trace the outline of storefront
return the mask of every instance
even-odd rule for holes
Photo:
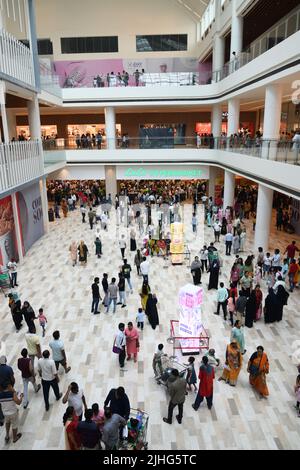
[[[42,138],[46,139],[47,138],[56,138],[57,134],[57,126],[55,125],[42,125],[41,128],[41,132]],[[24,137],[27,141],[30,137],[30,133],[29,126],[23,125],[25,126],[17,126],[16,128],[18,137],[20,136]]]

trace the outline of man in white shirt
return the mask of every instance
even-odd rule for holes
[[[80,422],[82,420],[83,410],[83,406],[86,412],[87,406],[84,394],[83,395],[83,390],[79,388],[78,384],[76,382],[72,382],[69,386],[62,400],[63,405],[64,404],[68,402],[68,406],[72,406],[74,409],[76,415],[79,419]]]
[[[120,349],[119,358],[119,363],[121,370],[122,368],[123,370],[125,361],[126,353],[125,346],[126,348],[126,339],[124,331],[125,331],[125,324],[123,323],[119,323],[118,328],[118,332],[115,338],[115,346]]]
[[[226,255],[231,255],[232,241],[233,243],[233,236],[231,232],[228,232],[225,236],[226,251]]]
[[[288,293],[288,289],[285,282],[282,277],[283,276],[278,276],[278,278],[273,287],[273,289],[276,295],[277,293],[278,288],[281,284]]]
[[[124,234],[121,237],[120,241],[119,239],[119,245],[121,252],[122,257],[124,260],[125,255],[126,243],[125,239],[125,235]]]
[[[148,282],[148,278],[149,274],[150,264],[146,257],[144,255],[143,260],[143,261],[140,265],[140,270],[143,276],[144,281]]]
[[[104,211],[101,215],[101,223],[102,229],[106,230],[107,232],[108,217],[106,213]]]
[[[59,380],[56,369],[54,360],[50,359],[50,353],[48,350],[44,350],[42,356],[43,356],[38,362],[38,368],[39,374],[42,379],[42,385],[46,411],[50,410],[49,409],[49,391],[51,386],[53,390],[57,401],[62,397],[62,393],[60,393],[58,384]]]
[[[222,306],[224,316],[224,320],[228,319],[227,318],[227,308],[228,290],[224,287],[224,283],[222,281],[220,284],[220,288],[218,289],[217,296],[217,301],[218,303],[217,308],[217,312],[213,312],[217,315],[219,315],[220,311],[220,307]]]
[[[18,286],[17,281],[17,264],[15,260],[15,259],[12,258],[8,263],[7,266],[9,273],[11,284],[11,288],[13,288],[16,286]]]
[[[221,225],[218,219],[217,218],[213,226],[215,238],[215,242],[219,242],[220,233],[221,229]]]

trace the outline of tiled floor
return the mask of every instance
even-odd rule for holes
[[[167,352],[172,353],[172,348],[166,341],[169,336],[170,319],[177,318],[177,297],[179,288],[192,280],[187,266],[165,266],[165,262],[159,258],[151,259],[150,286],[159,298],[160,327],[154,331],[147,323],[141,338],[141,349],[137,364],[127,363],[127,372],[120,372],[116,357],[111,351],[115,331],[119,321],[135,320],[135,314],[140,303],[137,291],[141,285],[141,280],[133,270],[134,295],[129,295],[126,309],[118,308],[116,314],[92,316],[90,312],[90,286],[94,277],[108,271],[110,277],[117,274],[118,268],[122,263],[117,241],[120,233],[127,233],[125,228],[116,229],[114,213],[109,224],[109,231],[102,234],[104,256],[99,260],[94,256],[93,233],[87,223],[82,225],[78,209],[69,217],[50,224],[50,232],[32,247],[19,271],[19,291],[22,301],[29,300],[35,310],[42,306],[49,321],[46,337],[41,339],[43,349],[47,347],[54,329],[60,330],[72,370],[67,376],[60,370],[60,389],[65,392],[70,381],[77,381],[84,390],[88,405],[97,402],[101,405],[111,387],[123,385],[128,393],[133,408],[142,407],[150,414],[148,435],[149,449],[300,449],[300,420],[296,415],[293,389],[297,370],[292,362],[293,344],[299,338],[300,316],[298,307],[300,298],[299,292],[292,293],[281,324],[265,325],[262,320],[255,324],[254,328],[245,332],[247,353],[244,357],[244,365],[236,388],[229,387],[222,382],[215,382],[213,411],[209,411],[204,403],[197,413],[191,407],[195,396],[192,392],[185,401],[183,422],[180,426],[176,421],[170,426],[162,422],[162,417],[166,416],[168,399],[164,387],[156,385],[152,372],[152,356],[159,342],[165,343]],[[50,411],[46,414],[41,391],[37,396],[30,389],[30,403],[26,411],[20,408],[22,438],[17,444],[6,446],[4,442],[4,429],[0,427],[0,449],[64,449],[64,439],[62,417],[65,407],[50,395]],[[202,276],[205,290],[203,312],[204,323],[211,336],[211,346],[215,348],[219,357],[223,360],[226,345],[230,336],[230,325],[211,313],[215,310],[215,291],[207,291],[207,275]],[[25,328],[16,334],[7,305],[7,300],[0,296],[1,341],[16,375],[16,390],[21,391],[21,379],[15,364],[24,343]],[[246,370],[246,362],[259,344],[264,346],[270,361],[270,372],[268,379],[270,394],[268,400],[260,400],[249,385]],[[71,265],[68,248],[73,239],[86,241],[91,253],[86,267]],[[185,205],[186,239],[194,257],[203,244],[203,225],[199,224],[197,238],[191,232],[191,205]],[[285,235],[273,233],[270,239],[270,248],[286,246],[292,237]],[[234,257],[224,257],[224,266],[220,280],[228,281],[228,273]],[[205,240],[208,244],[213,239],[212,230],[205,227]],[[247,249],[250,253],[253,233],[249,224]],[[133,265],[133,254],[128,253],[129,260]],[[224,245],[222,241],[219,246],[224,253]],[[196,360],[198,370],[199,360],[198,356]]]

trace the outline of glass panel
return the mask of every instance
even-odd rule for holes
[[[276,30],[272,30],[268,35],[267,46],[268,51],[270,49],[276,45]]]
[[[282,22],[278,27],[277,32],[277,45],[285,39],[285,34],[286,22]]]
[[[257,41],[254,45],[253,59],[254,58],[255,58],[259,56],[260,54],[260,41]]]
[[[288,19],[287,28],[287,37],[288,37],[296,32],[297,28],[297,14],[295,14],[290,18]]]
[[[267,49],[267,43],[268,39],[269,38],[265,37],[263,38],[262,38],[260,42],[261,44],[261,49],[260,53],[263,54]]]

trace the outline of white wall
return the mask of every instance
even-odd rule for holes
[[[196,23],[188,13],[173,0],[109,0],[87,0],[83,2],[79,0],[36,0],[37,33],[39,38],[50,38],[53,42],[55,60],[78,60],[112,58],[140,58],[144,56],[151,58],[156,57],[170,57],[194,56],[196,52]],[[119,52],[111,54],[61,54],[60,37],[100,36],[115,36],[119,36]],[[148,34],[175,34],[177,33],[188,34],[188,51],[155,53],[151,52],[136,53],[135,35]]]

